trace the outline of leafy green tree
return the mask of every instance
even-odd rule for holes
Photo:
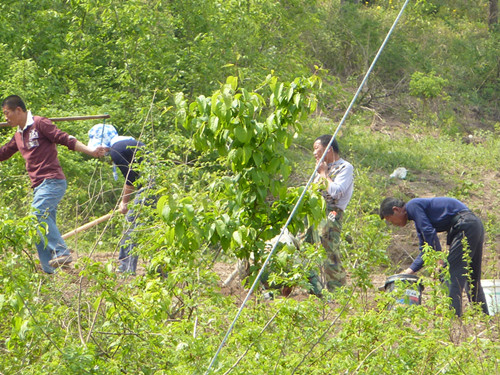
[[[248,259],[252,251],[257,262],[263,257],[264,242],[278,234],[301,191],[294,188],[288,189],[286,182],[291,170],[290,162],[284,157],[284,150],[288,148],[301,128],[300,121],[315,109],[314,89],[321,83],[318,77],[298,78],[291,83],[283,83],[270,74],[257,90],[251,92],[239,87],[237,77],[229,77],[226,83],[210,97],[201,96],[189,104],[180,93],[175,97],[178,123],[187,130],[197,156],[184,173],[190,176],[186,189],[173,183],[167,190],[168,194],[160,199],[159,208],[166,226],[165,231],[166,251],[185,254],[181,258],[194,260],[198,251],[207,245],[220,246],[227,253]],[[312,194],[300,207],[299,215],[291,222],[292,232],[303,229],[302,217],[310,214],[310,222],[315,222],[321,215],[321,201]],[[160,260],[166,256],[161,254],[156,257]]]

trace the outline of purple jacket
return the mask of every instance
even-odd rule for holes
[[[24,128],[23,132],[17,131],[11,140],[6,144],[0,148],[0,161],[6,160],[19,151],[25,160],[26,169],[31,181],[31,187],[34,188],[41,184],[45,179],[65,179],[62,169],[57,156],[57,151],[56,144],[61,144],[74,151],[77,139],[60,130],[48,119],[43,117],[34,116],[34,123]]]

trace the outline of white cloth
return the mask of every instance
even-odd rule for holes
[[[328,165],[328,174],[333,181],[328,185],[327,193],[336,201],[336,206],[343,210],[345,210],[352,196],[354,184],[353,167],[350,163],[341,158],[336,161]]]
[[[116,135],[118,136],[115,136],[111,139],[110,144],[111,147],[116,143],[120,141],[129,140],[134,140],[134,138],[130,136],[122,136]]]
[[[27,113],[27,117],[25,126],[22,129],[19,125],[17,131],[17,132],[21,133],[30,126],[33,125],[34,121],[33,115],[32,114],[30,110],[28,110]]]
[[[119,135],[113,125],[107,124],[97,124],[92,127],[88,132],[89,141],[88,143],[88,147],[94,149],[98,147],[98,146],[111,147],[111,140],[115,137]]]

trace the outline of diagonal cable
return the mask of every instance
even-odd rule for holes
[[[406,0],[394,22],[387,34],[355,94],[343,116],[321,158],[317,164],[297,202],[294,207],[281,231],[277,240],[266,259],[247,294],[230,326],[227,331],[222,341],[210,363],[204,375],[208,375],[219,354],[225,344],[248,300],[253,292],[276,249],[284,232],[290,223],[316,175],[318,167],[324,160],[327,152],[331,146],[351,110],[374,67],[378,59],[386,45],[393,31],[400,19],[409,1],[410,0]]]

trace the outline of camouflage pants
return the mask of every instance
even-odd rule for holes
[[[340,235],[342,228],[342,220],[343,212],[337,209],[337,215],[334,222],[328,219],[324,219],[319,226],[318,230],[312,227],[309,228],[305,234],[304,241],[312,244],[321,242],[321,244],[325,250],[326,254],[326,259],[321,270],[322,273],[321,282],[317,274],[311,274],[309,279],[312,287],[312,293],[317,294],[325,286],[330,292],[346,283],[346,274],[341,262],[340,247]]]

